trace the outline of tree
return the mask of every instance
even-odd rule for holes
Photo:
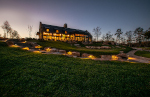
[[[29,37],[30,38],[31,38],[31,34],[32,30],[33,27],[28,25]]]
[[[121,43],[124,44],[125,44],[126,39],[124,37],[120,37]]]
[[[4,25],[2,25],[2,27],[4,30],[4,38],[5,36],[5,30],[7,33],[7,39],[8,37],[8,33],[10,33],[11,29],[10,25],[9,24],[7,20],[6,22],[5,20]]]
[[[111,38],[112,40],[113,33],[112,35],[110,31],[106,33],[105,39],[108,41],[110,41]]]
[[[143,32],[143,28],[139,27],[137,28],[136,28],[133,34],[135,36],[137,36],[136,39],[139,44],[139,46],[140,46],[142,38]]]
[[[20,37],[20,36],[16,30],[15,29],[12,33],[12,36],[10,37],[15,38],[19,39]]]
[[[103,33],[102,40],[103,41],[105,41],[105,35]]]
[[[116,37],[119,38],[119,45],[120,43],[120,36],[123,32],[122,33],[121,29],[117,29],[116,33],[114,34],[118,36]]]
[[[98,42],[98,38],[101,34],[101,30],[100,32],[101,28],[99,27],[97,27],[93,29],[94,34],[97,39]]]
[[[132,31],[128,31],[124,34],[127,36],[127,42],[129,45],[130,46],[131,46],[133,34]]]
[[[144,35],[146,39],[150,39],[150,27],[147,31],[146,29],[146,33]]]
[[[12,38],[13,29],[11,27],[9,33],[10,34],[10,38]]]

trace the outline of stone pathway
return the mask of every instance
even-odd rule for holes
[[[136,62],[145,63],[150,63],[150,58],[143,57],[135,55],[134,54],[136,51],[143,50],[139,48],[133,48],[137,50],[133,50],[125,54],[130,55],[128,56],[132,58],[130,59],[129,57],[129,60],[138,61]]]

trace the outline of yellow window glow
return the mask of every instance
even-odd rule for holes
[[[49,29],[46,29],[47,32],[49,32]]]
[[[67,31],[65,31],[65,34],[67,34]]]
[[[59,30],[56,30],[56,33],[59,33]]]

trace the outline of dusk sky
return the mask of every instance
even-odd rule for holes
[[[99,26],[103,35],[109,31],[113,34],[114,34],[118,28],[121,28],[124,33],[129,30],[134,31],[137,27],[141,27],[145,30],[147,30],[150,26],[150,0],[0,0],[0,25],[1,27],[6,20],[7,20],[13,29],[18,31],[18,32],[22,38],[29,37],[28,26],[29,25],[33,26],[32,37],[35,37],[35,31],[36,33],[39,29],[39,23],[40,21],[45,24],[55,25],[58,26],[63,26],[65,22],[66,24],[67,22],[68,28],[73,28],[83,30],[87,30],[93,35],[95,34],[92,32],[95,27]],[[0,26],[0,34],[3,36],[4,31]]]

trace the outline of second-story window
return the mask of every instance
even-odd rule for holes
[[[49,32],[49,29],[46,29],[47,32]]]
[[[56,33],[59,33],[59,30],[56,30]]]
[[[67,31],[65,31],[65,34],[67,34]]]

